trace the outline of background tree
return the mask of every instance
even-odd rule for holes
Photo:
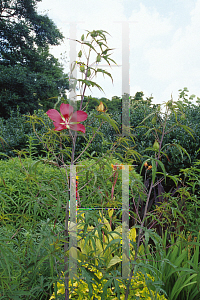
[[[0,70],[1,74],[0,79],[0,116],[6,118],[10,116],[10,110],[16,110],[17,105],[22,113],[28,112],[33,113],[34,109],[38,109],[41,104],[45,110],[53,107],[54,103],[58,100],[53,97],[61,96],[65,96],[65,90],[69,88],[68,76],[64,74],[62,66],[54,56],[49,53],[49,45],[58,45],[64,38],[52,20],[49,19],[47,15],[38,15],[35,5],[42,0],[0,0]]]

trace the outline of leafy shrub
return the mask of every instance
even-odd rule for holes
[[[106,218],[100,213],[96,214],[98,218],[97,223],[93,226],[88,225],[87,222],[86,213],[80,213],[78,216],[80,221],[77,226],[78,232],[78,249],[77,254],[79,269],[79,281],[74,280],[73,283],[69,280],[70,299],[88,299],[88,294],[91,299],[117,299],[124,299],[124,290],[125,286],[120,278],[121,272],[120,273],[122,256],[121,246],[122,240],[122,225],[118,226],[112,231],[111,226]],[[129,297],[128,299],[151,299],[157,295],[157,299],[167,299],[163,296],[160,296],[158,292],[155,293],[154,278],[148,274],[143,274],[139,271],[131,280],[132,285]],[[131,258],[134,259],[134,246],[136,242],[136,229],[131,227],[129,234],[131,243],[130,248]],[[50,299],[55,299],[55,293],[58,298],[64,294],[65,290],[63,281],[59,280],[57,284],[57,292],[54,292]],[[73,257],[73,248],[71,254]],[[102,231],[104,234],[102,238]]]
[[[81,174],[80,175],[78,181],[78,189],[80,189],[85,185],[84,189],[80,190],[80,197],[81,207],[96,207],[94,206],[101,207],[103,202],[106,206],[111,207],[121,207],[122,203],[122,172],[118,170],[116,176],[113,170],[113,165],[120,165],[123,163],[118,159],[108,155],[99,161],[98,162],[98,158],[86,159],[80,162],[80,167],[77,163],[77,175]],[[142,178],[133,168],[129,168],[129,182],[131,190],[135,197],[139,194],[139,188],[142,184]],[[113,190],[113,199],[112,196],[112,188]],[[102,202],[103,198],[105,200]]]
[[[56,241],[55,234],[58,234],[57,230],[58,224],[55,229],[48,222],[42,221],[36,225],[32,222],[32,227],[27,223],[16,226],[10,225],[7,223],[0,228],[0,258],[1,262],[0,267],[0,278],[1,282],[0,287],[0,299],[11,299],[15,300],[20,299],[29,299],[48,300],[53,291],[53,284],[54,280],[57,276],[57,274],[53,268],[53,264],[55,260],[53,251],[54,247],[50,245]]]
[[[168,299],[163,295],[160,295],[154,291],[149,288],[148,287],[150,281],[154,282],[154,278],[148,274],[146,276],[138,272],[131,281],[132,287],[130,291],[128,299],[143,299],[150,300],[155,299],[160,300],[164,300]],[[82,267],[84,267],[89,271],[94,274],[95,278],[101,283],[95,283],[91,284],[93,289],[93,293],[90,297],[91,300],[98,299],[98,300],[105,299],[111,299],[115,300],[120,299],[125,300],[124,291],[125,285],[119,281],[122,280],[114,279],[118,283],[120,296],[117,298],[115,291],[115,287],[109,287],[107,291],[107,295],[104,295],[103,291],[103,287],[106,285],[107,281],[106,279],[102,279],[103,275],[101,271],[97,271],[99,270],[93,266],[89,266],[86,264]],[[69,290],[73,292],[69,295],[69,299],[87,300],[89,291],[88,284],[82,279],[78,282],[73,282],[73,289],[71,281],[69,283]],[[61,282],[57,282],[57,299],[62,299],[65,292],[64,284]],[[56,299],[54,292],[50,299]],[[148,286],[146,282],[146,281],[148,281]]]
[[[198,231],[200,227],[200,202],[199,183],[200,185],[199,176],[199,170],[200,161],[199,159],[191,165],[190,168],[180,169],[180,172],[183,173],[182,177],[184,177],[182,181],[185,186],[185,188],[187,191],[187,197],[186,199],[182,198],[182,201],[185,201],[185,208],[183,212],[184,215],[187,221],[186,228],[187,231],[198,232]]]
[[[167,294],[169,300],[183,300],[181,299],[189,300],[191,299],[196,300],[200,299],[200,292],[198,287],[200,282],[199,277],[199,267],[200,259],[199,255],[200,247],[200,232],[194,237],[191,232],[181,232],[180,236],[176,237],[172,234],[169,235],[171,236],[170,245],[167,241],[167,232],[165,232],[165,236],[162,241],[156,244],[155,248],[150,246],[146,247],[143,244],[140,249],[140,257],[138,258],[142,263],[147,265],[146,271],[149,272],[150,268],[153,267],[149,273],[154,276],[155,280],[161,280],[164,284],[163,288]]]
[[[29,117],[25,115],[20,114],[19,110],[16,112],[11,111],[11,116],[6,120],[0,117],[0,137],[4,140],[0,144],[0,152],[10,157],[14,157],[17,156],[17,150],[21,151],[24,150],[24,152],[28,154],[30,149],[34,150],[34,156],[46,156],[44,153],[43,146],[38,139],[33,130],[32,126],[29,122]],[[50,119],[46,116],[42,110],[38,110],[36,114],[44,120],[46,124],[50,124]],[[40,132],[40,134],[43,134],[45,129],[42,124],[36,124],[36,132]],[[1,157],[4,158],[4,156]]]
[[[1,213],[12,214],[13,218],[18,222],[20,222],[28,217],[36,221],[45,220],[49,217],[54,218],[58,215],[61,209],[61,205],[66,196],[65,189],[66,189],[65,180],[64,169],[59,168],[54,165],[47,164],[43,161],[35,161],[29,158],[24,159],[14,158],[7,161],[0,160],[0,189]],[[52,215],[50,215],[48,211],[50,208]],[[54,209],[56,210],[54,215]]]

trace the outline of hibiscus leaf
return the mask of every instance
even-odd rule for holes
[[[115,130],[116,131],[118,131],[120,133],[118,126],[116,125],[117,123],[115,120],[111,119],[109,115],[106,113],[103,114],[94,116],[97,118],[102,119],[108,122]]]
[[[80,81],[84,83],[89,87],[91,84],[93,88],[95,85],[99,90],[104,92],[105,93],[104,91],[99,85],[92,81],[80,79],[76,80],[79,81]]]
[[[88,42],[84,42],[81,44],[84,44],[90,47],[91,48],[97,53],[97,52],[93,46]]]
[[[97,72],[102,72],[104,76],[105,73],[106,74],[112,79],[112,83],[113,83],[113,79],[110,73],[106,71],[101,69],[97,69],[96,71],[95,69],[95,76]]]

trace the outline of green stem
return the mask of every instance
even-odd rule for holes
[[[134,262],[136,262],[139,249],[140,241],[141,237],[143,233],[143,230],[145,219],[147,212],[148,205],[150,198],[151,193],[153,185],[153,181],[152,180],[148,195],[146,204],[145,209],[144,215],[139,232],[138,238],[136,251],[135,253]],[[127,285],[125,296],[125,300],[129,299],[128,298],[130,285],[131,283],[131,281],[133,274],[135,266],[135,264],[134,264],[129,277],[129,281]]]
[[[69,176],[69,198],[67,201],[66,209],[65,222],[65,235],[64,252],[65,254],[64,259],[65,283],[65,300],[69,300],[69,260],[68,256],[69,248],[69,230],[68,226],[69,216],[69,209],[70,191],[70,182],[71,176]],[[71,166],[74,165],[74,159],[76,143],[77,136],[77,132],[75,132],[74,138],[73,136],[71,132],[70,132],[72,139],[72,151],[71,162]],[[86,83],[85,85],[80,106],[80,110],[81,110],[85,92],[86,88]],[[89,60],[89,56],[88,56],[86,73],[85,74],[85,79],[87,79],[87,72]],[[89,54],[90,56],[90,51]]]

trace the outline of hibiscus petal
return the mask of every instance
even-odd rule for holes
[[[58,123],[64,122],[63,121],[62,119],[61,116],[58,111],[54,109],[51,109],[46,112],[49,117],[49,118]]]
[[[73,114],[73,107],[71,105],[62,103],[60,107],[60,111],[64,118],[66,119]]]
[[[73,124],[75,125],[69,124],[70,129],[76,131],[81,131],[81,132],[85,133],[85,126],[81,124]]]
[[[66,125],[61,124],[54,122],[53,123],[55,127],[54,131],[55,130],[56,131],[60,131],[64,129],[66,129]]]
[[[86,120],[88,116],[86,112],[82,111],[76,111],[72,116],[70,119],[70,123],[73,122],[81,122]]]

